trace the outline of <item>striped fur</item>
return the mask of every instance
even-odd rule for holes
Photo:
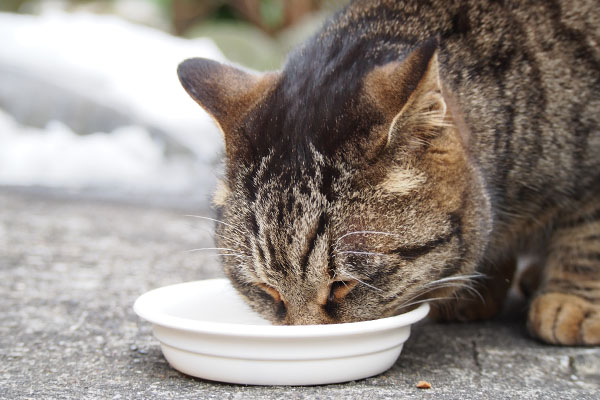
[[[533,335],[545,341],[560,344],[600,344],[600,10],[596,0],[464,0],[356,0],[332,18],[314,37],[291,53],[282,71],[257,77],[204,59],[184,61],[178,73],[189,94],[216,119],[224,134],[227,162],[224,184],[215,199],[222,222],[217,226],[220,247],[232,250],[223,260],[226,273],[252,306],[276,323],[301,324],[358,321],[392,315],[428,298],[437,305],[435,313],[443,319],[471,319],[490,316],[500,309],[519,251],[536,251],[543,266],[537,290],[533,295],[528,325]]]

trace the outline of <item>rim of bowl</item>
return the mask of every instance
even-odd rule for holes
[[[134,311],[137,315],[153,324],[174,329],[197,333],[227,336],[250,337],[285,338],[337,336],[345,336],[389,330],[411,325],[427,316],[431,307],[427,303],[423,303],[409,312],[390,317],[373,320],[334,324],[308,325],[267,325],[241,324],[226,322],[220,322],[179,317],[167,313],[161,310],[157,311],[151,307],[153,301],[162,291],[183,285],[206,284],[210,281],[216,284],[229,284],[228,279],[208,279],[165,286],[148,291],[137,298],[133,307]]]

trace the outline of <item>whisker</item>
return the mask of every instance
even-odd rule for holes
[[[225,253],[219,253],[217,254],[207,254],[203,256],[206,257],[219,257],[223,256],[226,257],[228,256],[243,259],[253,258],[250,256],[243,255],[239,254]]]
[[[444,284],[439,286],[431,287],[424,287],[424,288],[417,291],[410,297],[409,298],[404,300],[404,302],[409,302],[417,298],[435,290],[450,287],[460,288],[464,287],[462,285],[452,284]],[[399,294],[392,296],[398,299],[399,299]]]
[[[374,290],[378,291],[383,292],[383,290],[365,282],[359,279],[346,271],[343,271],[343,275],[344,274],[355,280],[364,285]]]
[[[438,283],[432,286],[433,281],[424,285],[413,293],[413,295],[407,299],[404,300],[404,304],[417,298],[425,295],[438,289],[453,287],[457,289],[454,293],[456,297],[460,289],[470,288],[470,289],[476,291],[466,282],[460,282],[462,281],[454,282],[450,281],[446,279],[440,279]],[[400,293],[396,293],[392,298],[399,299]]]
[[[422,290],[423,293],[435,290],[441,288],[453,287],[461,289],[464,288],[471,288],[471,286],[467,283],[449,282],[445,282],[447,283],[443,283],[433,286],[426,286],[422,287],[426,290]]]
[[[473,273],[475,274],[465,275],[460,275],[443,278],[429,282],[424,286],[430,286],[439,283],[454,281],[469,281],[475,278],[485,277],[486,275],[479,273]]]
[[[200,247],[196,249],[185,250],[187,254],[187,252],[199,251],[208,250],[221,250],[237,252],[235,249],[231,249],[226,247]]]
[[[478,290],[473,287],[469,285],[466,285],[462,288],[465,290],[477,296],[481,301],[481,302],[485,304],[486,302],[484,298]]]
[[[242,235],[245,235],[245,233],[236,227],[228,223],[224,222],[223,221],[208,217],[196,215],[185,215],[186,217],[190,217],[202,219],[211,221],[222,224],[231,228]]]
[[[185,250],[185,252],[189,252],[206,251],[212,251],[219,250],[232,252],[232,254],[236,254],[248,256],[250,255],[244,254],[239,252],[234,249],[229,248],[217,247],[206,247],[204,248],[200,248]]]
[[[454,296],[450,297],[440,297],[423,299],[408,303],[404,303],[401,305],[395,307],[396,310],[399,310],[403,308],[409,307],[413,305],[422,303],[426,302],[430,302],[442,300],[448,300],[455,299],[460,300],[460,299],[455,293]]]
[[[215,236],[218,236],[222,238],[227,241],[234,243],[243,247],[251,252],[252,250],[249,246],[244,243],[240,242],[237,240],[233,238],[220,234],[216,232],[213,232]]]
[[[218,253],[220,254],[216,254],[216,256],[232,256],[240,258],[252,258],[252,256],[245,255],[239,254],[225,253]]]
[[[426,302],[430,302],[442,300],[448,300],[453,298],[451,297],[439,297],[435,298],[425,299],[415,301],[411,303],[405,304],[402,305],[397,307],[398,311],[400,309],[409,307],[414,305],[419,304]]]
[[[431,286],[436,287],[442,287],[440,286],[435,286],[441,283],[456,282],[465,282],[460,285],[455,286],[458,288],[463,289],[475,295],[485,304],[485,300],[476,288],[472,285],[478,283],[472,279],[475,278],[485,278],[487,275],[480,273],[476,273],[468,275],[460,275],[452,277],[443,278],[435,281],[430,282],[423,286],[427,287]]]
[[[389,256],[388,254],[375,252],[361,251],[335,251],[334,254],[346,254],[365,255],[372,255]]]
[[[253,250],[246,244],[242,242],[241,242],[237,239],[232,238],[232,237],[221,234],[213,230],[209,230],[205,228],[200,228],[201,230],[214,237],[211,237],[212,241],[216,243],[215,237],[219,237],[223,239],[225,243],[225,244],[230,243],[241,246],[242,247],[247,250],[248,253],[252,253]]]

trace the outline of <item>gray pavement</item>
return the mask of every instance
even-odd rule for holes
[[[170,368],[162,356],[149,324],[139,319],[132,311],[133,301],[146,290],[173,283],[222,276],[215,255],[184,251],[211,244],[212,223],[184,216],[189,212],[207,215],[207,211],[156,207],[10,191],[5,189],[0,193],[0,398],[13,399],[28,398],[193,399],[335,399],[392,398],[495,399],[499,398],[596,399],[600,398],[600,348],[561,348],[544,345],[529,338],[523,327],[524,303],[516,298],[503,317],[490,322],[463,324],[438,324],[427,322],[416,326],[397,363],[392,369],[376,377],[336,385],[305,387],[257,387],[224,384],[188,377]],[[418,389],[414,386],[421,379],[433,384],[430,390]]]

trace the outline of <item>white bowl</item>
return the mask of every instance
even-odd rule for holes
[[[410,312],[392,317],[369,321],[341,324],[289,326],[273,326],[249,308],[226,279],[214,279],[172,285],[149,291],[138,298],[134,305],[135,313],[152,323],[155,337],[159,340],[164,356],[172,367],[186,374],[206,379],[233,383],[261,385],[310,385],[342,382],[364,378],[378,374],[388,369],[395,363],[410,332],[410,325],[424,318],[429,313],[429,305],[425,303]]]

